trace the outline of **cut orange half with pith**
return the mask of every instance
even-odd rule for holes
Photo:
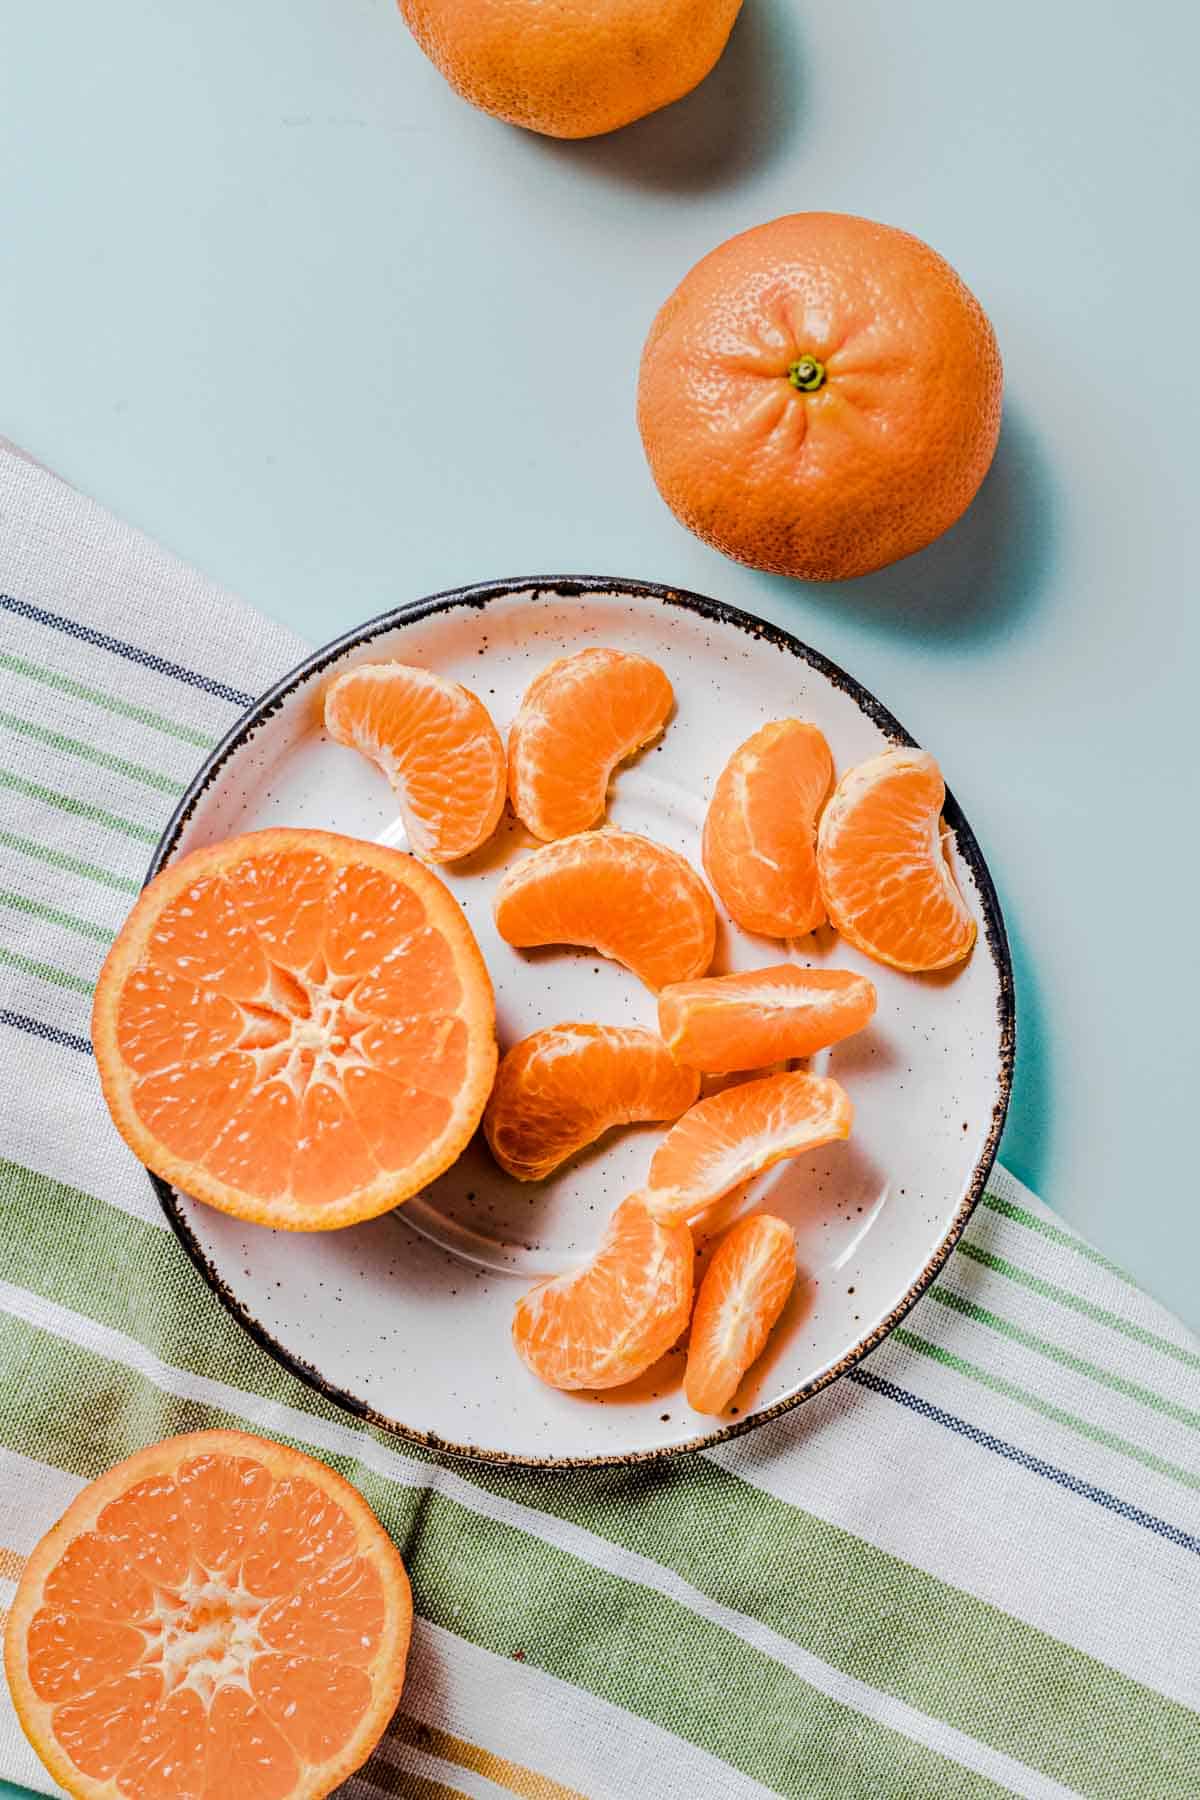
[[[24,1731],[51,1775],[77,1800],[232,1800],[243,1794],[271,1800],[321,1800],[365,1762],[389,1723],[402,1690],[412,1617],[409,1582],[400,1556],[361,1496],[334,1472],[298,1451],[237,1432],[211,1431],[176,1437],[139,1452],[84,1489],[32,1554],[21,1577],[4,1636],[9,1692]]]
[[[681,855],[639,835],[613,830],[584,833],[545,845],[508,869],[497,888],[494,919],[501,937],[518,948],[560,944],[591,948],[627,966],[652,989],[702,975],[712,962],[717,922],[712,900],[701,878]]]
[[[659,666],[641,655],[597,646],[558,660],[538,675],[527,690],[509,736],[509,791],[514,812],[538,839],[552,840],[590,829],[603,818],[613,769],[661,733],[673,705],[672,684]]]
[[[854,1110],[840,1083],[828,1078],[790,1071],[739,1084],[702,1099],[671,1127],[654,1155],[643,1201],[656,1218],[671,1224],[699,1217],[731,1190],[780,1162],[850,1135]]]
[[[700,1285],[692,1318],[685,1375],[685,1394],[691,1408],[705,1414],[719,1414],[730,1404],[744,1375],[757,1360],[794,1287],[797,1273],[794,1235],[790,1226],[772,1215],[756,1214],[739,1221],[720,1241]]]
[[[393,786],[411,850],[425,862],[444,863],[470,855],[491,837],[503,811],[506,787],[506,760],[503,744],[485,705],[468,689],[426,669],[394,662],[355,666],[335,679],[325,692],[324,723],[335,740],[358,750],[379,767]]]
[[[698,1099],[699,1075],[678,1065],[660,1037],[642,1029],[576,1022],[540,1030],[518,1043],[502,1057],[483,1123],[495,1159],[510,1174],[523,1181],[541,1180],[572,1155],[618,1125],[675,1119]]]
[[[686,1328],[691,1311],[694,1283],[694,1243],[687,1225],[663,1223],[651,1216],[641,1196],[633,1196],[616,1208],[597,1254],[584,1267],[536,1286],[517,1303],[512,1327],[514,1345],[527,1366],[546,1384],[563,1390],[605,1389],[629,1383],[649,1368],[675,1344]]]
[[[833,780],[833,760],[824,735],[813,725],[793,717],[766,724],[736,750],[717,779],[703,830],[703,863],[711,883],[733,919],[748,932],[788,939],[810,932],[825,921],[825,907],[818,885],[815,848],[817,819]]]
[[[949,835],[941,817],[946,789],[935,758],[920,749],[895,748],[857,766],[844,775],[821,818],[818,836],[818,870],[828,917],[842,935],[874,959],[906,972],[928,971],[952,965],[968,955],[976,938],[977,926],[957,884],[949,856]]]
[[[93,1038],[103,1091],[119,1131],[145,1165],[197,1199],[248,1221],[289,1229],[314,1230],[345,1226],[382,1213],[418,1191],[454,1161],[477,1126],[491,1086],[497,1059],[491,981],[462,910],[440,880],[411,856],[377,845],[318,831],[281,829],[249,833],[192,853],[167,867],[146,888],[111,949],[98,982],[93,1009]]]
[[[659,995],[659,1027],[674,1057],[686,1066],[714,1074],[761,1068],[772,1063],[808,1057],[860,1031],[870,1020],[876,1007],[876,988],[866,977],[844,970],[804,968],[794,964],[784,964],[668,986]]]

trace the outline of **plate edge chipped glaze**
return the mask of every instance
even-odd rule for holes
[[[230,1289],[206,1256],[169,1183],[147,1170],[168,1221],[188,1257],[229,1314],[280,1366],[354,1418],[432,1451],[496,1465],[548,1469],[605,1467],[655,1461],[711,1447],[753,1431],[795,1409],[850,1371],[885,1340],[927,1290],[948,1259],[983,1194],[998,1152],[1012,1091],[1016,1033],[1013,967],[1003,917],[992,876],[975,835],[948,787],[943,814],[955,835],[957,852],[972,873],[982,910],[983,935],[996,972],[999,1039],[998,1086],[988,1133],[960,1203],[940,1241],[914,1281],[890,1311],[832,1365],[789,1394],[749,1416],[725,1423],[682,1444],[584,1456],[527,1456],[460,1443],[403,1424],[327,1380],[316,1367],[281,1345]],[[874,695],[845,670],[785,629],[738,608],[680,587],[619,577],[559,575],[505,578],[447,590],[392,608],[319,647],[271,686],[236,722],[213,749],[186,788],[154,850],[144,881],[149,882],[170,860],[195,809],[230,759],[296,690],[346,654],[395,629],[462,607],[481,610],[493,602],[521,594],[566,599],[611,595],[682,608],[720,626],[731,627],[798,658],[848,696],[892,744],[914,746],[917,742]]]

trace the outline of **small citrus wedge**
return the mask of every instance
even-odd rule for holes
[[[662,1224],[651,1216],[640,1196],[633,1196],[617,1207],[598,1252],[585,1267],[536,1286],[516,1303],[513,1325],[513,1344],[529,1368],[545,1383],[559,1389],[607,1389],[634,1380],[670,1349],[686,1328],[691,1311],[694,1279],[694,1243],[687,1226]]]
[[[744,1375],[758,1358],[794,1287],[797,1272],[793,1231],[784,1221],[766,1214],[755,1214],[736,1223],[720,1242],[700,1285],[692,1320],[685,1376],[685,1395],[690,1406],[700,1413],[719,1414],[730,1404]]]
[[[248,1221],[288,1229],[330,1229],[373,1217],[406,1199],[454,1162],[478,1125],[496,1067],[493,989],[461,907],[437,877],[406,853],[310,829],[251,832],[192,853],[167,867],[144,890],[107,957],[95,993],[91,1028],[102,1087],[116,1126],[147,1167],[201,1201]]]
[[[483,703],[466,688],[425,669],[392,662],[353,667],[331,683],[325,694],[324,717],[327,729],[337,742],[358,749],[379,767],[393,786],[412,851],[424,861],[442,864],[471,854],[492,836],[504,808],[507,766],[502,741]]]
[[[209,1431],[179,1436],[140,1451],[83,1490],[29,1558],[19,1583],[5,1634],[8,1687],[25,1733],[56,1782],[79,1800],[226,1800],[249,1793],[272,1800],[321,1800],[362,1765],[388,1726],[402,1690],[412,1619],[410,1586],[401,1558],[362,1497],[339,1476],[296,1450],[237,1432]]]
[[[850,1135],[854,1109],[841,1085],[832,1079],[787,1071],[737,1085],[700,1100],[668,1132],[652,1158],[649,1183],[641,1198],[656,1218],[672,1225],[699,1216],[735,1187],[782,1161]]]
[[[679,1067],[661,1038],[645,1030],[578,1022],[540,1030],[518,1043],[502,1057],[483,1124],[494,1157],[506,1171],[523,1182],[545,1178],[563,1161],[613,1127],[637,1122],[674,1120],[698,1099],[700,1080],[696,1072]]]
[[[667,986],[659,995],[659,1030],[677,1061],[688,1067],[715,1074],[761,1068],[771,1063],[809,1056],[862,1030],[876,1011],[876,990],[868,979],[851,971],[803,968],[791,963]]]
[[[706,874],[732,918],[747,931],[782,939],[807,934],[825,921],[825,908],[818,885],[815,851],[817,819],[833,782],[833,759],[823,734],[814,726],[798,719],[784,719],[764,725],[735,751],[718,778],[705,820],[702,851]]]
[[[539,674],[527,690],[509,736],[509,792],[514,812],[537,838],[549,841],[587,830],[603,819],[612,770],[661,733],[673,705],[673,688],[660,666],[634,653],[597,647],[557,660]]]
[[[903,971],[920,972],[948,966],[968,956],[978,927],[956,883],[948,852],[948,834],[941,815],[946,789],[936,761],[927,752],[897,747],[847,771],[822,816],[818,838],[818,869],[828,916],[839,932],[870,957]]]
[[[639,835],[611,830],[584,833],[543,846],[507,870],[497,889],[494,918],[501,937],[518,948],[563,944],[588,947],[632,969],[651,989],[704,974],[711,962],[715,948],[716,914],[705,884],[682,856]]]

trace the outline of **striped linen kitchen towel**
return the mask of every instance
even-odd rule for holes
[[[140,1445],[178,1431],[229,1424],[285,1439],[321,1457],[356,1482],[394,1536],[412,1572],[418,1611],[411,1678],[392,1732],[346,1794],[480,1800],[719,1800],[1028,1795],[1195,1800],[1200,1793],[1200,1343],[1002,1171],[934,1289],[869,1362],[795,1414],[725,1447],[671,1463],[564,1476],[454,1463],[361,1427],[287,1374],[232,1323],[176,1245],[142,1171],[109,1126],[87,1041],[91,986],[175,798],[203,753],[304,647],[22,457],[0,449],[0,1610],[34,1544],[84,1483]],[[30,1753],[4,1696],[0,1701],[0,1777],[57,1793]]]

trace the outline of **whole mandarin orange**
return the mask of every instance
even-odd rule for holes
[[[957,520],[973,499],[993,458],[1000,425],[1003,370],[993,330],[981,306],[949,264],[921,240],[900,230],[846,214],[804,213],[783,217],[728,240],[695,265],[661,308],[643,349],[637,413],[646,454],[661,495],[683,524],[726,555],[764,570],[810,580],[838,580],[867,573],[923,548]]]
[[[463,99],[509,122],[552,137],[581,138],[608,132],[675,101],[698,85],[718,61],[741,6],[741,0],[547,0],[399,0],[401,10],[419,45]]]

